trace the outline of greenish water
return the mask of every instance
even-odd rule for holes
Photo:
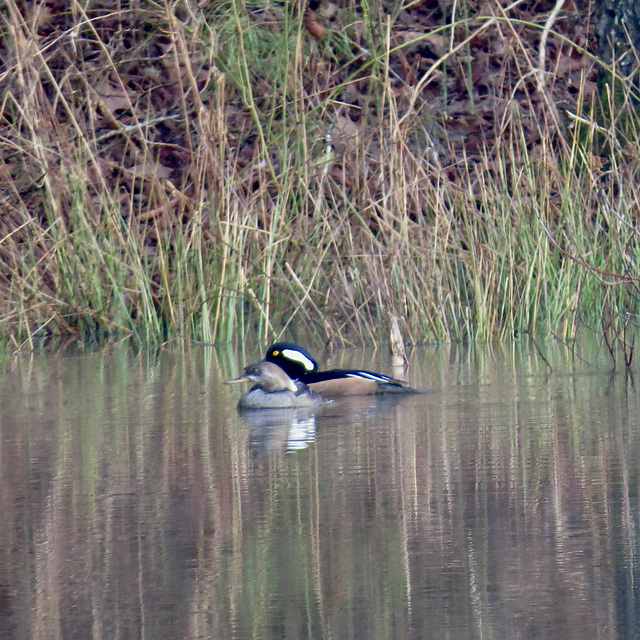
[[[122,349],[84,355],[16,356],[3,359],[0,385],[0,639],[201,639],[376,639],[473,638],[535,639],[634,638],[640,635],[638,551],[640,460],[640,400],[631,374],[611,373],[606,354],[595,344],[581,350],[585,363],[560,346],[547,347],[553,374],[529,344],[489,348],[451,347],[413,351],[406,379],[431,393],[399,399],[353,399],[332,405],[319,414],[287,412],[241,416],[235,411],[240,389],[222,385],[246,359],[204,348],[147,357]],[[348,351],[321,358],[335,366],[357,366],[392,373],[386,353]]]

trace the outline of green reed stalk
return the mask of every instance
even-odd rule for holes
[[[184,13],[155,6],[138,15],[159,27],[140,32],[126,11],[116,19],[131,26],[132,52],[127,58],[110,40],[112,17],[92,13],[75,1],[76,30],[96,45],[91,58],[80,59],[66,31],[58,43],[69,67],[62,74],[60,61],[12,1],[2,20],[14,64],[6,69],[0,128],[0,177],[8,189],[0,225],[0,342],[34,347],[38,338],[73,334],[84,339],[130,336],[142,344],[182,338],[224,343],[250,336],[263,342],[301,332],[321,341],[352,343],[387,341],[391,317],[400,318],[406,341],[501,340],[524,331],[568,338],[608,317],[623,327],[640,312],[637,215],[640,135],[634,106],[621,82],[615,95],[599,106],[583,77],[569,117],[555,109],[550,92],[543,101],[527,83],[536,71],[525,54],[509,62],[521,76],[515,89],[496,85],[495,140],[456,155],[459,134],[450,125],[454,107],[450,79],[457,77],[470,103],[464,120],[483,111],[474,90],[474,39],[502,36],[514,40],[514,50],[527,52],[522,29],[539,29],[535,24],[475,15],[468,1],[446,25],[405,41],[395,19],[402,15],[402,6],[383,16],[377,3],[351,3],[317,43],[305,29],[303,15],[292,6],[265,6],[232,0],[201,10],[189,0]],[[441,49],[440,58],[419,74],[410,55],[426,41]],[[154,50],[162,52],[151,67],[137,66]],[[540,116],[533,117],[525,106],[536,103]]]

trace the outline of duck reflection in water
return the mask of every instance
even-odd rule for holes
[[[276,451],[292,452],[306,449],[316,440],[317,421],[316,417],[317,409],[311,408],[285,408],[263,411],[242,411],[240,415],[248,428],[250,451],[254,456]]]

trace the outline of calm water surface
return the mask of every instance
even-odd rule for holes
[[[414,351],[406,377],[414,385],[432,392],[414,397],[339,401],[318,414],[290,411],[238,415],[235,408],[240,389],[221,384],[257,353],[239,356],[204,348],[147,356],[120,349],[84,355],[17,356],[0,359],[0,639],[327,639],[607,639],[640,637],[639,547],[640,401],[632,376],[610,372],[610,362],[596,344],[581,350],[585,363],[560,346],[546,347],[553,374],[528,343],[494,348],[449,347]],[[331,366],[352,366],[392,372],[385,353],[347,351],[322,356]]]

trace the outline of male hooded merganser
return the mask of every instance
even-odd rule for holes
[[[279,342],[269,347],[264,360],[277,365],[291,378],[301,382],[308,386],[311,390],[326,397],[334,397],[360,395],[370,395],[388,393],[402,393],[407,394],[419,392],[409,386],[403,381],[381,374],[363,370],[348,370],[336,369],[324,371],[318,371],[318,365],[307,350],[293,343],[287,342]]]
[[[277,364],[263,360],[249,365],[245,368],[242,376],[228,381],[226,383],[253,382],[257,383],[238,401],[238,409],[258,409],[304,407],[320,407],[326,403],[325,398],[309,389],[304,383],[292,380],[290,376]]]

